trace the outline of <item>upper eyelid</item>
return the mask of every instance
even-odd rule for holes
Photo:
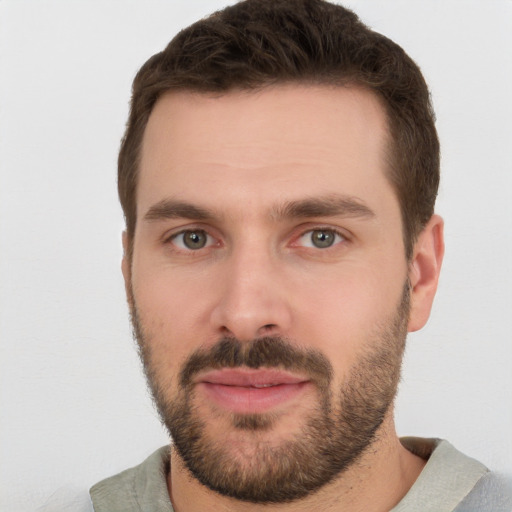
[[[353,242],[353,237],[345,230],[338,227],[326,226],[315,226],[303,229],[296,235],[292,237],[288,246],[293,249],[301,249],[307,251],[321,251],[326,254],[330,251],[339,249]],[[315,231],[329,231],[340,237],[341,239],[336,241],[330,246],[322,248],[318,247],[310,247],[301,243],[301,239],[305,236]]]
[[[209,227],[203,226],[199,224],[193,225],[179,226],[167,230],[162,234],[160,238],[162,242],[167,242],[178,236],[183,233],[197,231],[201,231],[205,233],[209,236],[214,238],[218,238],[218,236],[212,233],[212,229]]]
[[[297,238],[299,238],[310,232],[317,231],[330,231],[335,233],[348,240],[352,237],[351,233],[346,230],[339,227],[335,227],[327,225],[317,225],[319,226],[308,227],[303,228]]]
[[[196,229],[184,229],[171,234],[166,238],[168,239],[172,239],[184,234],[188,232],[200,232],[204,233],[209,237],[213,237],[207,231],[203,229],[198,228]]]
[[[200,228],[187,228],[172,233],[163,237],[162,245],[165,245],[170,250],[177,255],[180,254],[184,255],[185,254],[191,255],[195,253],[198,255],[204,253],[202,252],[218,245],[218,238],[210,234],[207,230]],[[181,235],[183,235],[188,232],[202,232],[206,234],[207,239],[206,246],[195,249],[184,247],[180,247],[181,244],[185,244],[183,239],[181,243],[174,241]]]
[[[313,231],[331,231],[337,233],[342,234],[345,232],[340,228],[338,228],[329,226],[319,225],[321,226],[311,227],[306,228],[303,230],[303,234]]]

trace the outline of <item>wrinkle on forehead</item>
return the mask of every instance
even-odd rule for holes
[[[243,203],[245,212],[258,205],[275,209],[274,217],[286,215],[309,216],[314,209],[331,210],[340,206],[324,199],[330,194],[345,194],[344,215],[364,214],[356,203],[361,203],[378,213],[379,208],[368,195],[377,196],[378,189],[390,185],[385,172],[387,168],[387,118],[379,99],[372,93],[358,87],[335,87],[290,84],[270,87],[255,92],[235,91],[218,96],[183,91],[167,93],[158,101],[150,118],[144,138],[137,196],[139,219],[153,208],[151,216],[156,214],[154,205],[168,199],[184,201],[207,210]],[[312,198],[321,198],[324,205],[305,204]],[[302,205],[283,205],[287,201],[292,202],[302,200]]]

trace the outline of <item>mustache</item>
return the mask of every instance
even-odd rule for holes
[[[331,363],[321,352],[311,349],[303,349],[293,345],[284,338],[277,336],[268,336],[255,339],[249,342],[242,342],[235,338],[229,337],[222,338],[214,345],[207,349],[199,349],[190,355],[180,372],[179,379],[180,383],[183,388],[191,387],[193,379],[199,372],[211,369],[233,368],[248,367],[254,369],[263,368],[276,368],[303,373],[320,386],[327,387],[333,378],[333,369]]]

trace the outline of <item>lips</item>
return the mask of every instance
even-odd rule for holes
[[[196,380],[197,390],[216,405],[231,412],[246,414],[267,412],[285,406],[299,397],[311,382],[306,378],[279,370],[265,369],[224,369],[210,371],[202,374]]]

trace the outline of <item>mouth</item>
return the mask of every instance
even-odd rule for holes
[[[241,414],[252,414],[270,412],[288,405],[299,398],[311,384],[309,379],[280,370],[266,369],[252,369],[246,368],[213,370],[202,374],[196,379],[196,387],[199,393],[217,406],[230,412]]]

